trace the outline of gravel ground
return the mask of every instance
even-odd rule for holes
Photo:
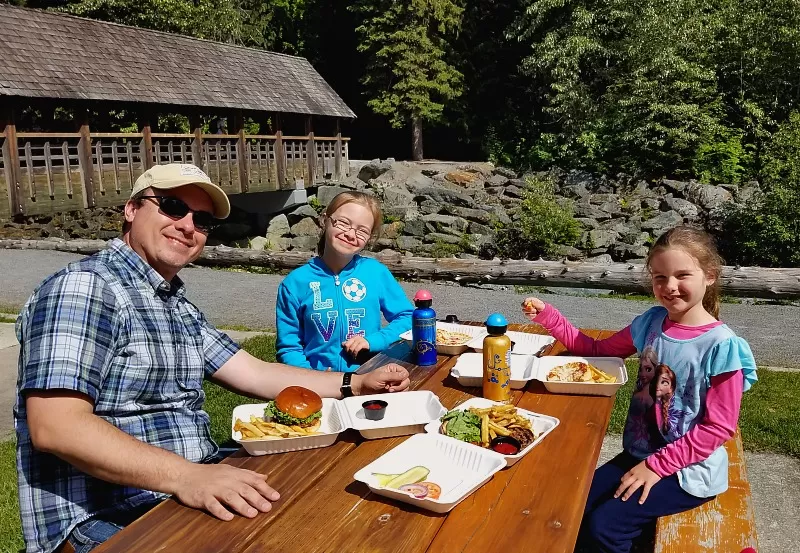
[[[188,287],[188,298],[201,308],[216,325],[241,325],[252,328],[271,328],[275,327],[274,306],[277,287],[283,277],[276,275],[262,275],[191,267],[180,272]],[[784,367],[800,367],[800,331],[797,323],[800,318],[800,308],[790,306],[722,304],[722,317],[738,334],[748,340],[760,365]],[[410,298],[420,288],[429,288],[434,296],[434,307],[439,315],[455,314],[462,320],[483,320],[490,312],[503,312],[511,322],[526,322],[518,307],[524,295],[516,293],[512,286],[505,289],[487,289],[428,283],[402,283]],[[0,307],[22,305],[35,286],[44,278],[80,256],[68,253],[19,250],[0,250]],[[600,328],[623,328],[637,315],[646,310],[650,304],[637,301],[541,294],[542,298],[559,308],[577,326]]]

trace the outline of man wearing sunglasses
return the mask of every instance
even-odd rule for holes
[[[327,397],[405,389],[409,383],[407,370],[391,364],[343,383],[341,374],[305,370],[255,359],[207,321],[201,312],[185,298],[185,288],[177,273],[200,255],[210,230],[231,211],[226,193],[194,165],[171,164],[153,167],[140,176],[125,207],[123,235],[98,254],[73,263],[44,281],[29,298],[16,325],[21,347],[15,418],[20,509],[27,552],[61,549],[88,552],[169,494],[190,507],[204,509],[222,520],[231,520],[237,514],[251,518],[269,510],[279,494],[266,483],[263,474],[215,463],[219,449],[210,438],[209,417],[203,410],[203,377],[251,397],[272,398],[288,385],[301,385]]]

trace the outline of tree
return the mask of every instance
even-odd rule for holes
[[[389,0],[360,0],[350,8],[364,19],[356,30],[361,40],[357,50],[367,55],[366,69],[362,81],[371,97],[367,105],[376,113],[388,116],[393,127],[399,128],[410,122],[412,129],[412,159],[419,160],[423,158],[422,122],[441,122],[445,102],[462,94],[462,74],[446,59],[451,51],[448,41],[460,28],[463,10],[454,0],[411,0],[404,2]]]

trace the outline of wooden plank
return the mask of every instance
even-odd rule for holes
[[[126,142],[127,163],[130,185],[132,190],[134,185],[135,179],[134,180],[133,160],[133,152],[131,140]],[[140,157],[140,163],[144,166],[144,160]],[[143,166],[142,171],[146,170]]]
[[[274,151],[276,167],[277,187],[279,189],[283,189],[286,182],[286,161],[282,133],[282,132],[279,128],[276,133],[276,137],[274,145]]]
[[[103,159],[102,142],[98,139],[95,146],[95,153],[97,168],[96,176],[97,180],[98,188],[101,195],[105,195],[105,190],[103,180],[103,174],[104,170]]]
[[[215,144],[215,151],[216,157],[215,157],[217,176],[217,181],[221,186],[222,182],[222,177],[220,157],[221,157],[221,146],[219,140]]]
[[[305,187],[314,187],[316,180],[317,152],[313,128],[313,115],[307,115],[305,123],[305,130],[308,138],[305,144],[306,166],[306,171],[307,175],[304,181]]]
[[[226,143],[226,163],[228,179],[227,180],[229,186],[233,186],[234,182],[232,168],[232,151],[231,142],[229,139]]]
[[[34,180],[33,162],[32,158],[31,145],[29,141],[26,141],[24,149],[25,150],[26,166],[26,173],[28,184],[29,198],[35,201],[36,199],[36,190]]]
[[[44,150],[45,166],[46,173],[47,177],[48,189],[49,195],[51,199],[55,197],[54,180],[54,175],[51,156],[51,143],[48,141],[46,141],[43,146]]]
[[[62,150],[63,172],[67,189],[67,193],[70,198],[73,194],[73,186],[71,174],[69,154],[68,150],[69,146],[67,141],[62,142]]]
[[[187,146],[185,141],[181,141],[180,145],[181,155],[181,163],[185,164],[188,163],[187,156]]]
[[[192,159],[194,164],[203,170],[209,166],[206,158],[204,163],[204,153],[202,130],[202,120],[199,114],[194,113],[189,116],[191,126],[193,130],[192,153]]]
[[[667,517],[660,517],[657,522],[654,553],[682,553],[689,550],[699,553],[739,553],[748,546],[758,550],[758,542],[750,484],[747,478],[744,454],[740,433],[724,444],[729,458],[729,489],[709,502],[692,510]]]
[[[157,141],[153,143],[152,148],[155,158],[155,163],[157,164],[161,164],[161,159],[162,155],[161,150],[161,146],[160,141]]]
[[[339,117],[336,120],[336,134],[334,174],[336,180],[340,180],[342,177],[342,144]]]
[[[78,143],[78,160],[81,177],[83,205],[84,209],[96,206],[94,187],[94,167],[92,161],[92,153],[91,136],[88,122],[88,118],[84,115],[81,123],[80,130],[81,137]]]
[[[81,135],[80,132],[66,133],[68,132],[50,133],[41,133],[25,132],[16,133],[17,139],[23,138],[27,139],[34,138],[40,139],[43,138],[47,139],[80,138]]]
[[[120,177],[119,158],[118,143],[116,140],[111,143],[112,152],[113,170],[114,176],[115,190],[118,194],[121,192]]]
[[[344,142],[344,162],[343,167],[345,175],[349,177],[350,171],[349,167],[349,139],[345,139],[348,141]]]
[[[173,142],[169,140],[168,145],[168,155],[169,163],[174,163],[174,153]],[[158,161],[160,164],[160,159]]]
[[[7,106],[5,117],[4,124],[3,158],[8,198],[9,210],[12,216],[24,214],[24,205],[22,199],[18,142],[12,109]]]

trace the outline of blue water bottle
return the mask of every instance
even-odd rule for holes
[[[412,318],[412,348],[416,358],[416,364],[420,366],[426,366],[435,365],[437,361],[436,340],[436,312],[431,308],[432,302],[432,296],[430,292],[426,290],[419,290],[414,297],[414,301],[417,308],[413,311]]]

